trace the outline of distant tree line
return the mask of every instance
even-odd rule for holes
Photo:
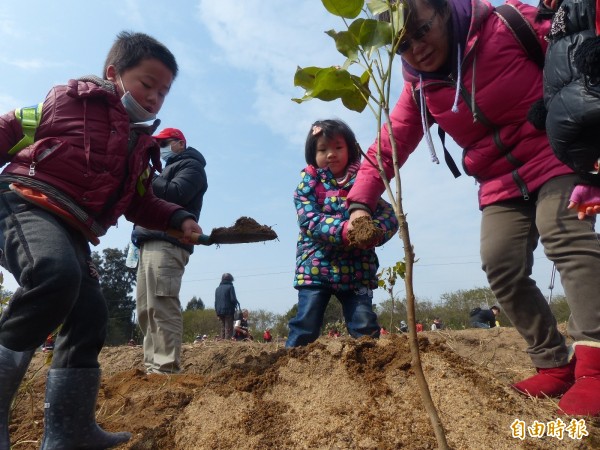
[[[134,291],[136,280],[136,270],[125,267],[126,249],[107,248],[100,253],[94,251],[91,255],[100,275],[102,292],[107,302],[109,314],[107,345],[124,345],[131,339],[141,344],[142,336],[136,321]],[[472,289],[456,291],[442,294],[437,302],[426,299],[416,299],[416,318],[424,324],[424,329],[428,330],[434,318],[439,317],[447,328],[458,330],[469,327],[469,313],[474,307],[488,308],[498,303],[489,287],[480,287]],[[208,308],[201,298],[195,296],[187,302],[183,316],[184,325],[183,338],[184,342],[192,342],[197,335],[206,335],[210,338],[219,334],[220,323],[213,308]],[[270,328],[273,337],[283,339],[288,335],[288,321],[298,312],[296,303],[286,314],[277,314],[262,309],[249,311],[249,320],[250,330],[256,340],[262,340],[262,334],[266,328]],[[374,306],[374,310],[378,314],[379,324],[392,332],[397,332],[401,320],[406,321],[406,298],[398,298],[388,280],[394,272],[383,270],[382,274],[387,273],[387,278],[380,284],[391,297]],[[322,330],[323,335],[335,327],[342,335],[346,333],[341,303],[333,296],[325,312]],[[550,302],[550,307],[559,323],[568,321],[569,315],[569,308],[564,295],[553,296]],[[0,312],[5,308],[11,292],[4,290],[0,271]],[[498,318],[501,326],[512,326],[502,312]],[[395,266],[394,271],[399,272]]]
[[[457,330],[470,328],[470,319],[469,312],[474,308],[479,307],[483,309],[488,309],[494,305],[499,305],[489,287],[481,287],[468,290],[460,290],[442,294],[438,302],[416,299],[416,319],[422,322],[425,330],[429,330],[434,318],[440,318],[446,328]],[[380,325],[385,327],[395,332],[401,320],[406,320],[406,299],[394,300],[388,299],[375,306]],[[550,302],[550,307],[559,323],[568,321],[570,312],[565,295],[556,295]],[[500,308],[501,312],[497,319],[501,326],[512,327],[511,323]]]
[[[125,264],[127,249],[120,250],[115,248],[108,248],[103,250],[102,255],[97,252],[92,252],[92,259],[99,273],[101,288],[108,307],[108,331],[106,345],[121,345],[127,343],[130,339],[135,337],[135,330],[136,326],[134,318],[136,303],[132,293],[136,283],[137,269],[128,268]]]

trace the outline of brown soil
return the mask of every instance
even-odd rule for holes
[[[384,230],[377,228],[369,216],[360,216],[352,222],[352,228],[348,232],[348,240],[350,244],[358,247],[362,247],[364,246],[369,247],[376,243],[380,242],[384,234]]]
[[[270,227],[265,225],[261,225],[253,219],[249,217],[240,217],[232,227],[224,227],[214,228],[210,235],[210,243],[221,244],[247,243],[258,242],[277,239],[277,233]]]
[[[413,370],[406,335],[388,335],[378,340],[323,337],[310,346],[288,351],[279,343],[209,341],[194,345],[185,345],[183,351],[184,372],[176,376],[146,375],[143,371],[141,347],[105,347],[100,354],[103,376],[97,409],[97,420],[107,430],[133,432],[132,441],[118,448],[136,450],[223,449],[433,449],[437,446],[429,420],[422,406]],[[423,367],[451,449],[587,449],[600,448],[600,426],[589,418],[584,421],[589,436],[577,439],[566,434],[562,439],[550,436],[517,438],[512,435],[511,424],[517,419],[529,426],[535,421],[546,423],[561,418],[569,426],[571,418],[557,415],[555,400],[523,398],[506,386],[533,373],[522,338],[510,327],[489,330],[440,331],[420,333]],[[37,353],[20,391],[10,428],[14,450],[39,449],[43,426],[43,403],[45,371],[44,354]]]

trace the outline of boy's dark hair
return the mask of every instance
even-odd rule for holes
[[[312,124],[308,134],[305,146],[305,159],[308,164],[317,167],[316,156],[316,147],[318,139],[322,136],[328,139],[341,135],[345,140],[348,150],[348,164],[351,164],[361,159],[357,141],[354,133],[345,122],[338,120],[323,120],[317,121]]]
[[[174,80],[178,73],[178,66],[175,57],[166,46],[147,34],[123,31],[118,34],[116,39],[107,56],[103,70],[103,78],[106,79],[106,73],[108,66],[113,65],[116,69],[117,73],[121,74],[125,71],[138,65],[142,60],[154,58],[162,62],[173,74]]]

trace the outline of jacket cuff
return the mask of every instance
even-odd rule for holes
[[[369,213],[370,214],[372,213],[368,206],[362,203],[353,202],[349,204],[348,209],[349,213],[352,213],[352,211],[357,210],[363,210]]]
[[[173,213],[169,220],[169,226],[175,229],[180,230],[183,222],[184,221],[189,218],[196,220],[195,216],[191,213],[183,209],[179,209]]]

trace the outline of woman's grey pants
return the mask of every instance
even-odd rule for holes
[[[563,336],[558,332],[556,321],[545,298],[532,278],[533,254],[539,238],[543,246],[546,256],[556,264],[571,312],[568,328],[569,334],[576,340],[587,340],[600,341],[600,243],[594,228],[594,221],[591,217],[583,221],[578,220],[576,210],[567,209],[569,198],[577,178],[574,174],[555,178],[546,183],[527,201],[521,199],[502,202],[485,207],[482,214],[481,233],[481,249],[482,267],[486,274],[492,290],[507,316],[528,344],[527,351],[536,367],[541,368],[557,367],[567,363],[567,350]]]

